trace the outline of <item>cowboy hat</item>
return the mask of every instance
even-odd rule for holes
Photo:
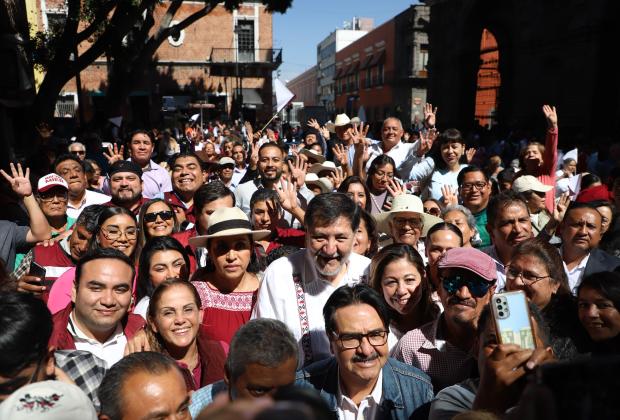
[[[422,218],[423,224],[422,236],[425,237],[429,229],[436,224],[444,221],[441,218],[424,213],[423,204],[421,200],[418,196],[410,194],[401,194],[393,198],[392,206],[390,211],[380,213],[375,216],[379,231],[383,232],[390,233],[389,222],[395,214],[400,213],[410,212],[419,214]]]
[[[328,178],[324,177],[319,178],[315,173],[308,173],[305,178],[305,182],[308,187],[314,186],[318,186],[321,190],[322,193],[328,193],[333,191],[333,184]]]
[[[225,237],[240,235],[251,235],[253,240],[260,240],[270,236],[272,232],[269,230],[253,230],[247,215],[243,211],[237,207],[228,208],[228,207],[216,209],[209,217],[207,235],[201,235],[189,239],[189,244],[194,247],[205,247],[208,239],[214,238]]]
[[[303,148],[299,153],[306,156],[311,160],[320,164],[324,162],[325,162],[326,157],[321,154],[311,149]]]
[[[328,121],[325,125],[325,126],[330,132],[335,133],[335,128],[350,125],[352,124],[350,119],[347,115],[343,113],[344,114],[338,114],[336,117],[334,122]]]
[[[330,161],[325,161],[322,163],[316,163],[310,166],[309,170],[308,168],[308,173],[313,173],[318,174],[322,171],[328,170],[326,171],[336,172],[337,168],[334,162]]]

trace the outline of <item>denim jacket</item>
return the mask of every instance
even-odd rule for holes
[[[402,420],[409,419],[416,410],[431,401],[434,396],[430,378],[420,370],[414,367],[389,358],[382,369],[382,397],[376,420],[385,419]],[[338,367],[337,360],[333,357],[312,364],[297,372],[295,384],[299,386],[311,387],[319,391],[322,397],[328,404],[331,410],[336,414],[337,406],[338,378]]]

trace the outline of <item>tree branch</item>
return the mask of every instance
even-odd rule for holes
[[[76,43],[80,43],[86,40],[95,33],[99,25],[104,21],[108,19],[109,14],[116,6],[118,2],[117,0],[109,0],[106,4],[102,5],[100,9],[96,14],[90,25],[81,31],[77,33],[76,38]]]
[[[164,27],[162,22],[158,31],[148,42],[147,49],[155,47],[152,51],[153,54],[155,51],[163,41],[171,35],[174,30],[180,31],[184,29],[208,14],[217,6],[213,4],[208,4],[203,8],[189,16],[182,21],[172,27],[168,26]]]

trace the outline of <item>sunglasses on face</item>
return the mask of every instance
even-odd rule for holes
[[[479,298],[484,296],[495,282],[490,282],[477,277],[471,278],[465,278],[464,276],[456,274],[458,275],[446,276],[442,277],[442,284],[447,293],[452,294],[456,294],[456,292],[464,286],[467,286],[471,294],[475,297]]]
[[[164,221],[172,220],[173,216],[173,211],[171,211],[167,210],[167,211],[154,212],[145,214],[144,217],[145,222],[151,223],[156,221],[158,216]]]

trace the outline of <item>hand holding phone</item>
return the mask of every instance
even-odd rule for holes
[[[531,320],[527,299],[523,291],[510,292],[494,294],[491,300],[491,305],[498,338],[500,344],[514,344],[518,345],[523,349],[535,349],[534,331]]]

